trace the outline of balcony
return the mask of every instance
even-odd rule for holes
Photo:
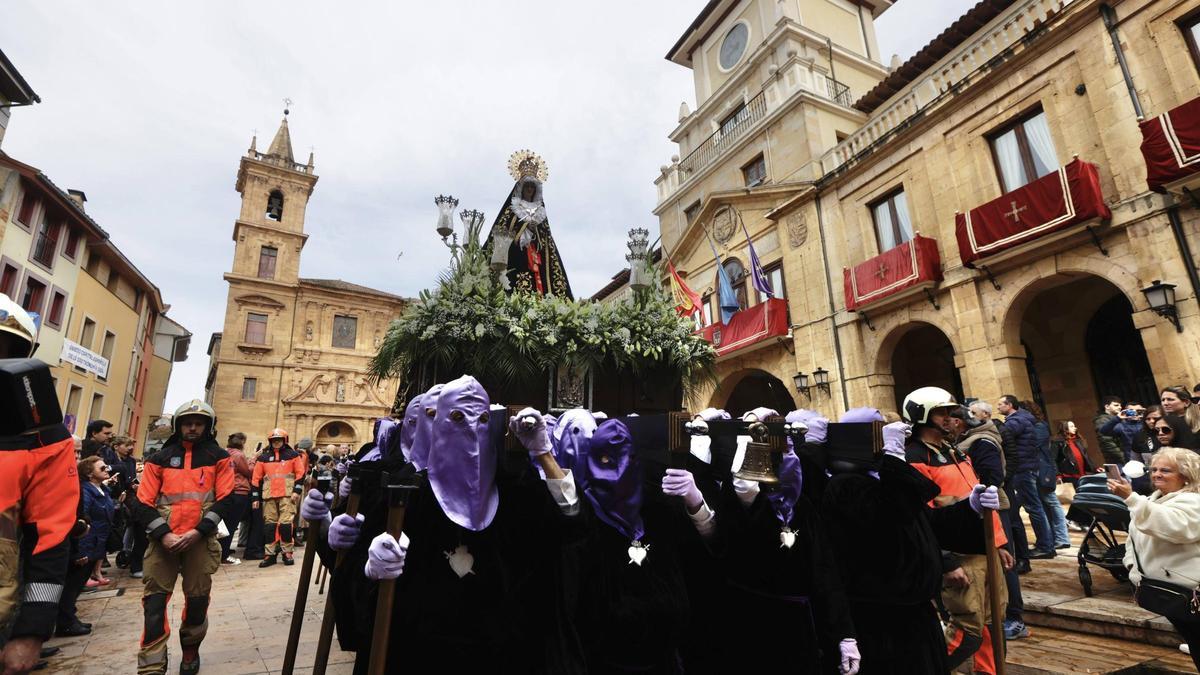
[[[737,140],[766,116],[767,110],[765,91],[757,95],[748,102],[731,118],[722,124],[720,128],[702,142],[680,162],[681,169],[688,174],[701,170],[710,164]]]
[[[943,279],[941,261],[936,240],[918,235],[911,240],[871,258],[852,268],[844,268],[844,294],[847,311],[860,311],[898,304],[922,293],[932,297],[932,290]]]
[[[1194,191],[1200,190],[1200,96],[1155,117],[1142,121],[1140,125],[1143,137],[1141,148],[1147,166],[1147,182],[1150,189],[1157,192],[1181,193],[1185,190]]]
[[[735,313],[727,324],[718,322],[702,328],[697,333],[713,344],[719,358],[775,343],[773,339],[787,336],[790,330],[788,314],[788,305],[786,299],[768,299],[763,302]]]
[[[826,85],[826,94],[829,99],[845,107],[851,107],[853,103],[848,85],[846,85],[830,77],[825,79]]]
[[[956,217],[956,236],[963,265],[974,268],[985,261],[1006,259],[1013,254],[1001,255],[1036,240],[1039,247],[1047,243],[1046,236],[1083,224],[1090,230],[1090,222],[1094,219],[1109,220],[1112,216],[1101,191],[1097,167],[1077,158],[1060,169]]]
[[[886,138],[906,129],[915,121],[950,100],[1021,50],[1028,49],[1030,44],[1044,34],[1047,27],[1073,0],[1024,0],[1016,3],[975,33],[973,37],[941,58],[904,89],[890,98],[891,104],[876,110],[860,129],[827,152],[820,159],[822,173],[828,174],[869,153]]]

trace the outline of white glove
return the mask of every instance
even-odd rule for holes
[[[969,502],[972,509],[977,513],[981,514],[984,509],[993,510],[998,510],[1000,506],[998,492],[996,486],[985,486],[981,484],[976,484],[969,496]]]
[[[886,454],[906,461],[905,447],[907,439],[911,432],[911,425],[901,421],[886,424],[882,429],[883,443],[883,449]]]
[[[329,506],[332,502],[333,494],[328,492],[324,497],[318,489],[311,489],[305,497],[301,505],[301,517],[310,523],[315,522],[325,521],[329,519]]]
[[[342,479],[339,483],[338,490],[339,497],[342,499],[346,499],[349,495],[351,490],[351,482],[348,476]]]
[[[861,661],[861,657],[855,639],[843,639],[839,644],[839,648],[841,656],[840,669],[841,675],[856,675],[859,671]]]
[[[662,490],[664,494],[681,497],[689,513],[695,513],[703,503],[703,497],[696,485],[693,474],[689,470],[673,469],[667,469],[662,481]]]
[[[399,540],[384,532],[374,538],[369,548],[367,561],[364,568],[364,573],[367,578],[377,581],[388,579],[396,579],[402,574],[410,541],[406,534],[402,533]]]
[[[540,412],[532,408],[526,408],[510,419],[509,426],[511,431],[528,451],[531,457],[536,457],[551,452],[552,448],[545,420]]]
[[[703,410],[695,416],[706,422],[718,420],[726,420],[730,419],[730,415],[726,411],[710,407]]]
[[[759,406],[746,413],[742,417],[742,421],[751,422],[761,421],[774,416],[778,416],[778,412],[773,409]]]

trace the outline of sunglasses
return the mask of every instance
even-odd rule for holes
[[[1168,425],[1163,427],[1157,427],[1155,430],[1157,435],[1167,435],[1173,433],[1173,431]]]

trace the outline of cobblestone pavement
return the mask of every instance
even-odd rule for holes
[[[296,549],[297,565],[288,567],[281,564],[261,570],[253,560],[236,566],[224,565],[214,576],[208,634],[201,648],[202,673],[226,675],[276,674],[280,672],[300,573],[302,548]],[[78,675],[130,675],[136,672],[136,655],[142,630],[141,581],[114,567],[105,571],[114,583],[105,590],[81,595],[78,606],[80,620],[93,623],[92,634],[74,638],[55,638],[45,644],[63,648],[61,653],[51,658],[48,672]],[[311,671],[325,598],[314,584],[310,589],[295,673],[304,674]],[[177,634],[183,603],[182,590],[178,585],[168,608],[171,627],[169,674],[177,673],[180,650]],[[353,654],[339,651],[335,641],[326,674],[347,675],[352,669]]]

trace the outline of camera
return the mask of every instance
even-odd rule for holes
[[[1121,416],[1128,418],[1133,418],[1138,416],[1138,411],[1132,408],[1128,408],[1121,411]]]

